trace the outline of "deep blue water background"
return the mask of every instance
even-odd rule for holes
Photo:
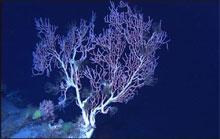
[[[191,1],[187,2],[181,1],[164,2],[156,1],[155,2],[147,1],[135,2],[129,2],[131,7],[135,6],[143,11],[145,19],[149,16],[156,21],[162,20],[162,29],[168,32],[169,39],[171,39],[168,51],[165,47],[157,52],[160,57],[158,65],[154,76],[159,79],[157,84],[153,87],[144,87],[140,89],[138,95],[131,101],[127,104],[118,104],[119,109],[115,116],[101,115],[97,116],[97,128],[93,137],[188,137],[219,137],[219,34],[219,5],[218,1]],[[22,2],[2,2],[1,25],[1,78],[6,83],[8,90],[19,90],[24,99],[37,106],[44,99],[53,99],[57,97],[46,94],[43,89],[46,82],[52,80],[44,76],[38,76],[32,77],[32,53],[38,40],[35,29],[34,18],[45,17],[50,19],[51,23],[59,26],[58,33],[65,35],[67,31],[68,25],[75,21],[78,25],[81,18],[88,20],[90,19],[92,11],[96,12],[96,19],[95,23],[96,33],[101,32],[104,25],[103,18],[109,12],[108,7],[110,5],[108,1],[96,1],[90,2],[86,1],[76,2],[61,2],[55,1],[51,2],[47,1],[31,2],[26,1]],[[66,120],[70,120],[80,113],[79,109],[70,105],[62,116]]]

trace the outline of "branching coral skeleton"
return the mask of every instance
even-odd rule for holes
[[[65,76],[64,81],[60,82],[60,92],[61,96],[58,103],[60,105],[64,105],[67,99],[67,90],[72,86],[75,90],[76,99],[75,101],[81,110],[82,116],[81,129],[82,133],[79,137],[85,137],[90,138],[94,132],[95,126],[95,116],[99,113],[107,114],[111,107],[110,104],[118,102],[121,103],[125,103],[134,98],[138,88],[152,84],[154,72],[157,65],[157,58],[155,54],[162,44],[167,44],[167,39],[166,41],[167,33],[161,30],[161,22],[158,26],[158,30],[152,30],[152,23],[153,21],[149,16],[148,21],[144,21],[143,14],[133,12],[127,3],[120,1],[118,7],[111,1],[110,12],[103,20],[108,24],[108,28],[103,29],[103,33],[96,35],[94,32],[94,27],[95,15],[93,12],[91,20],[89,23],[81,19],[79,27],[73,26],[68,32],[67,36],[61,36],[55,34],[57,26],[51,25],[48,19],[44,20],[40,18],[35,20],[37,30],[40,41],[36,46],[36,50],[33,53],[33,75],[41,75],[45,73],[45,71],[48,77],[52,69],[52,65],[63,72]],[[81,96],[83,92],[83,87],[82,80],[88,79],[91,87],[89,95],[85,98]],[[87,60],[91,63],[82,68],[81,67],[82,63]],[[146,38],[146,34],[151,37]]]

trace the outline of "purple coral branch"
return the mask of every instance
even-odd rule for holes
[[[42,19],[36,20],[36,29],[39,31],[38,36],[40,38],[40,42],[36,46],[36,50],[33,54],[33,75],[43,75],[46,69],[48,76],[52,69],[51,65],[62,70],[66,78],[60,84],[60,88],[61,96],[59,101],[59,105],[64,105],[67,99],[67,90],[71,87],[75,88],[76,94],[76,104],[81,108],[82,112],[83,123],[86,128],[89,125],[95,128],[95,115],[100,112],[106,114],[110,108],[109,104],[113,102],[125,103],[134,98],[135,94],[137,94],[137,89],[147,85],[152,85],[154,72],[157,65],[156,51],[164,44],[168,44],[166,32],[161,30],[161,21],[158,25],[156,30],[152,29],[152,24],[153,20],[149,17],[147,21],[144,20],[143,14],[134,13],[128,5],[129,4],[121,1],[117,7],[113,2],[110,2],[110,12],[104,19],[105,23],[108,24],[108,28],[104,29],[102,34],[95,35],[94,30],[94,26],[95,14],[92,15],[92,19],[88,25],[85,20],[81,20],[79,27],[74,26],[69,31],[66,37],[55,34],[57,27],[49,24],[49,20],[42,21]],[[92,88],[89,95],[83,100],[81,96],[83,86],[81,82],[83,78],[88,79]],[[86,65],[86,68],[79,68],[85,60],[89,61],[92,64]]]

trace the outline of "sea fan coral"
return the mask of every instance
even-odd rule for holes
[[[39,109],[42,115],[43,120],[48,120],[52,122],[53,122],[55,118],[54,111],[54,105],[52,101],[50,100],[42,100],[44,101],[40,103]]]

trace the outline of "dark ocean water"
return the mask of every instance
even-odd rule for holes
[[[136,9],[143,13],[145,18],[149,16],[156,21],[162,20],[162,29],[166,31],[170,40],[168,50],[164,47],[156,53],[160,56],[156,70],[155,75],[158,80],[157,84],[152,87],[146,86],[140,89],[134,99],[126,104],[116,104],[118,107],[118,111],[115,116],[101,115],[97,115],[97,127],[93,137],[158,137],[176,138],[185,137],[195,138],[200,137],[210,138],[219,136],[219,13],[219,1],[169,1],[165,2],[157,1],[136,1],[134,2],[129,2],[131,7],[136,7]],[[38,106],[41,101],[45,99],[57,100],[56,97],[44,92],[45,83],[52,80],[45,76],[36,76],[32,77],[32,53],[38,40],[35,28],[34,18],[49,18],[52,24],[59,26],[58,33],[65,35],[70,24],[75,23],[79,24],[81,18],[89,20],[93,10],[96,14],[95,29],[96,33],[100,33],[105,25],[103,19],[105,15],[109,13],[108,6],[110,5],[108,1],[95,1],[91,2],[85,1],[77,2],[63,2],[55,1],[51,2],[47,1],[31,2],[26,1],[20,2],[10,1],[1,3],[2,8],[1,19],[1,79],[7,86],[7,91],[19,90],[22,97],[26,102]],[[66,120],[70,120],[80,113],[79,109],[75,106],[70,105],[66,108],[65,113],[60,112],[59,115]]]

